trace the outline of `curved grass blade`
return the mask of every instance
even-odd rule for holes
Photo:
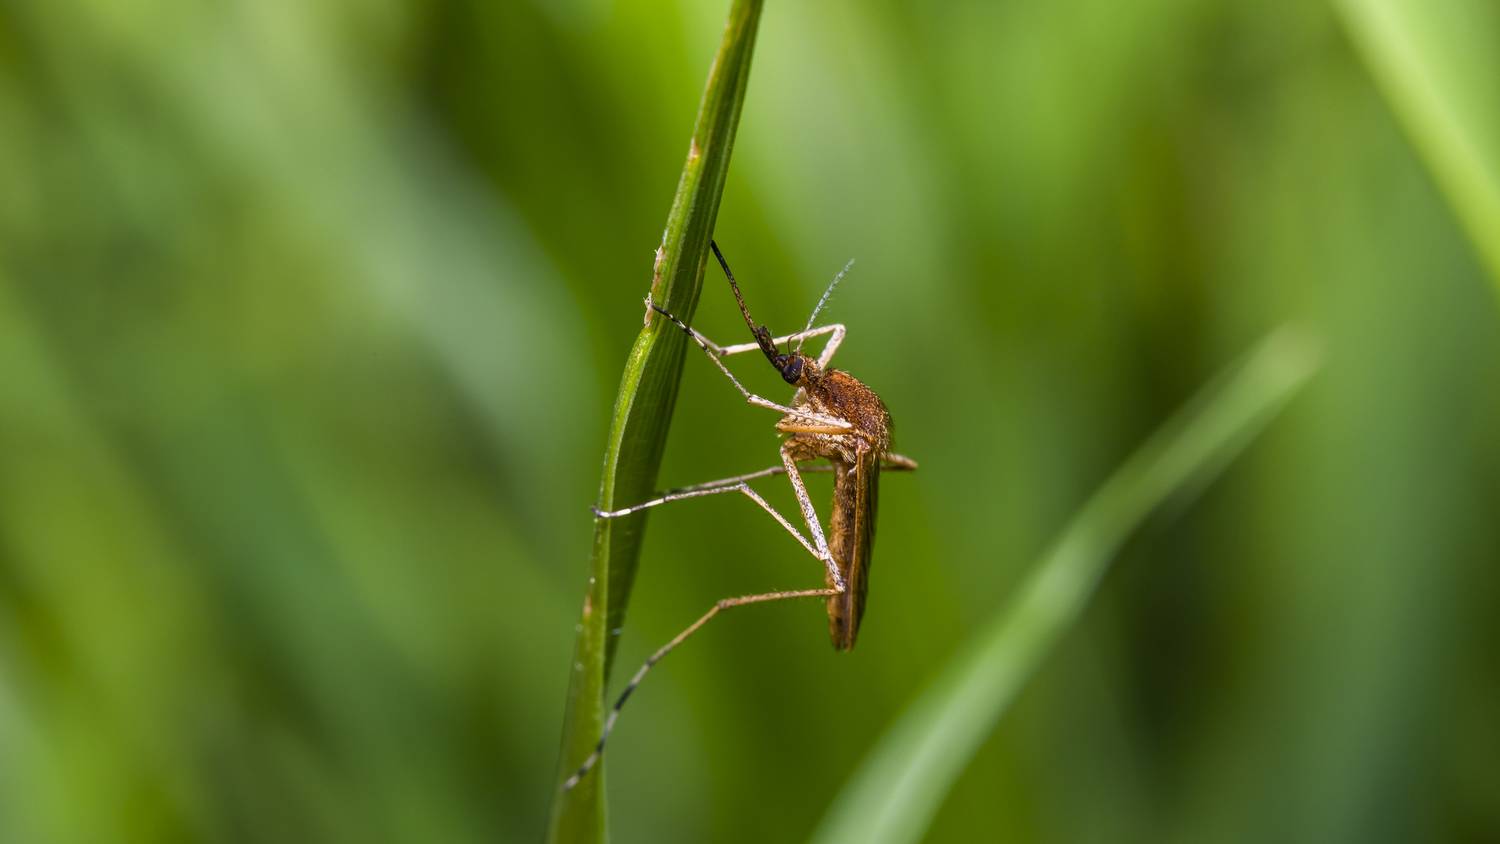
[[[761,0],[734,0],[723,38],[709,74],[686,160],[653,269],[650,299],[685,320],[690,320],[697,304],[712,232],[726,178],[733,141],[746,90],[753,45],[762,6]],[[556,783],[560,786],[591,751],[602,730],[605,691],[617,632],[622,627],[645,524],[646,513],[620,519],[596,520],[589,581],[577,637]],[[611,423],[597,506],[605,510],[649,498],[654,488],[684,359],[686,335],[646,308],[644,325],[628,356]],[[573,790],[555,794],[549,839],[555,842],[594,842],[607,838],[601,766]]]
[[[1500,99],[1495,93],[1500,74],[1500,7],[1491,0],[1338,0],[1334,5],[1359,54],[1453,208],[1500,293]]]
[[[1312,340],[1285,326],[1262,341],[1248,359],[1227,375],[1219,377],[1127,459],[1078,512],[1024,582],[1011,602],[969,641],[878,742],[832,804],[813,840],[823,844],[919,841],[948,791],[1052,645],[1073,625],[1122,542],[1155,509],[1170,498],[1204,486],[1255,437],[1317,369],[1317,355]]]

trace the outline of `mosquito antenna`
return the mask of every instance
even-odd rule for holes
[[[731,287],[741,312],[752,333],[756,332],[757,327],[750,313],[732,272],[716,242],[711,240],[710,244],[713,252],[721,266]]]
[[[771,332],[764,326],[757,326],[752,318],[731,270],[715,241],[711,240],[710,245],[727,278],[745,321],[766,357],[775,365],[779,353],[771,339]]]
[[[818,315],[830,298],[835,288],[852,267],[855,259],[850,259],[842,269],[837,273],[823,293],[809,317],[803,332],[804,336],[798,339],[794,352],[800,353],[807,332],[812,329]]]

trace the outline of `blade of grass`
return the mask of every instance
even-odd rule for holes
[[[919,841],[950,788],[1052,645],[1073,625],[1122,542],[1155,509],[1170,498],[1204,486],[1255,437],[1317,368],[1317,355],[1311,339],[1285,326],[1268,337],[1230,374],[1219,377],[1127,459],[1072,519],[1008,604],[958,652],[934,681],[886,732],[833,802],[813,840],[825,844]]]
[[[1491,0],[1337,0],[1333,5],[1372,76],[1472,240],[1500,293],[1500,99],[1495,96],[1496,81],[1500,79],[1500,8]]]
[[[653,269],[650,299],[685,320],[690,320],[697,304],[714,224],[727,174],[734,136],[746,90],[752,53],[762,0],[733,0],[722,41],[709,74],[680,180]],[[589,581],[576,641],[556,784],[560,785],[587,757],[602,733],[604,694],[636,567],[647,514],[643,513],[617,520],[596,520]],[[615,405],[601,478],[598,506],[606,510],[647,499],[653,493],[680,377],[687,339],[679,330],[647,309],[645,323],[628,357]],[[573,790],[555,795],[549,837],[552,842],[593,842],[607,839],[602,763]]]

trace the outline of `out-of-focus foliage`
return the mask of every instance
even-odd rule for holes
[[[1296,320],[1324,339],[1325,369],[1262,440],[1197,500],[1151,520],[947,798],[932,840],[1426,840],[1500,837],[1500,574],[1500,310],[1480,257],[1493,247],[1422,112],[1401,101],[1404,53],[1384,62],[1358,3],[1242,2],[768,3],[717,234],[763,321],[790,330],[847,257],[859,259],[829,311],[852,329],[838,360],[881,391],[921,472],[885,480],[870,604],[856,652],[832,654],[816,606],[764,607],[724,618],[672,657],[635,696],[610,749],[612,826],[619,841],[761,841],[805,838],[865,751],[929,676],[1014,590],[1029,561],[1145,434],[1271,326]],[[14,0],[0,8],[0,841],[536,841],[545,827],[607,419],[726,4],[601,2],[353,3]],[[818,567],[754,507],[737,498],[680,504],[653,514],[619,657],[628,668],[721,596],[819,583]],[[690,356],[661,477],[669,486],[759,469],[776,459],[772,420]],[[1491,3],[1444,0],[1417,43],[1463,42],[1420,90],[1493,109],[1481,71],[1500,50],[1500,14]],[[707,286],[695,322],[716,339],[744,334],[726,290]],[[774,372],[743,361],[751,388],[781,396]],[[1459,121],[1491,140],[1492,109]],[[1494,180],[1495,150],[1480,148],[1478,176]]]
[[[1082,506],[1014,591],[1014,597],[981,626],[877,742],[830,808],[814,839],[823,844],[894,844],[921,839],[956,781],[1056,643],[1074,627],[1123,544],[1156,509],[1208,485],[1250,443],[1318,370],[1317,344],[1294,328],[1282,327],[1260,343],[1248,358],[1214,381],[1155,432]]]

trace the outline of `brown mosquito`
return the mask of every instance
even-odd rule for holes
[[[842,323],[813,328],[816,317],[850,266],[838,273],[816,305],[803,331],[775,338],[766,326],[754,323],[735,278],[716,243],[710,242],[755,342],[721,347],[648,299],[649,306],[676,324],[696,342],[750,404],[781,412],[776,428],[785,435],[780,448],[781,464],[756,472],[669,491],[653,499],[614,511],[593,510],[598,518],[618,518],[669,502],[732,492],[741,492],[761,507],[826,568],[823,588],[779,591],[723,599],[649,657],[626,686],[608,716],[596,748],[562,787],[571,790],[597,763],[624,704],[650,669],[720,612],[733,607],[798,598],[826,598],[831,640],[837,651],[853,648],[865,608],[881,470],[915,470],[916,461],[891,452],[891,417],[876,392],[847,373],[827,366],[847,333]],[[789,407],[750,393],[730,371],[721,358],[759,349],[787,384],[797,387]],[[779,474],[788,476],[810,539],[762,498],[748,482]],[[802,471],[828,471],[835,477],[831,520],[826,535],[802,479]],[[800,352],[806,338],[829,335],[821,354],[815,359]],[[801,463],[826,459],[827,465],[799,467]]]

